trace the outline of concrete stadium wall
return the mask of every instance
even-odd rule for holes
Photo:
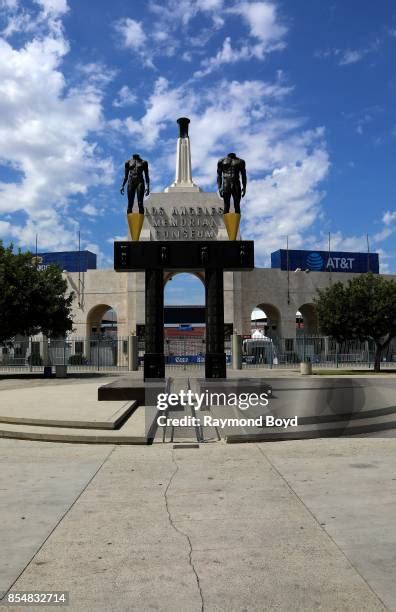
[[[347,273],[303,272],[289,272],[268,268],[257,268],[250,272],[226,272],[224,276],[224,310],[226,323],[233,323],[235,331],[242,334],[250,334],[252,309],[259,307],[265,311],[277,335],[293,338],[296,334],[296,311],[300,311],[304,318],[304,327],[307,333],[317,333],[317,323],[313,302],[318,290],[325,288],[332,282],[340,281],[345,283],[356,275]],[[69,288],[76,293],[73,310],[73,316],[75,323],[75,334],[84,338],[90,335],[90,329],[104,313],[107,307],[113,308],[117,314],[118,336],[125,336],[136,331],[136,326],[144,323],[145,318],[144,273],[117,274],[114,270],[90,270],[81,274],[81,292],[78,291],[78,273],[65,273]],[[396,275],[385,275],[385,278],[396,280]],[[164,274],[164,284],[168,279],[170,274]]]

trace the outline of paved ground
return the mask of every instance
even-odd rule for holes
[[[76,445],[72,448],[67,445],[38,443],[30,443],[0,439],[0,518],[0,593],[7,590],[29,563],[45,540],[57,526],[112,450],[107,447]]]
[[[98,402],[98,381],[90,382],[86,380],[84,385],[80,384],[74,385],[69,384],[45,385],[30,387],[22,384],[20,388],[4,389],[0,386],[0,422],[4,422],[6,418],[11,422],[39,422],[48,423],[57,422],[74,424],[111,427],[112,423],[123,413],[131,402],[121,401],[114,401]]]
[[[91,383],[95,383],[97,387],[102,384],[106,384],[118,379],[118,376],[96,375],[78,376],[69,376],[66,378],[55,378],[45,379],[41,376],[30,377],[23,375],[15,375],[15,376],[7,378],[0,377],[0,391],[20,389],[33,389],[39,387],[49,389],[55,389],[61,386],[69,386],[74,387],[77,385],[86,385]],[[142,376],[140,372],[132,372],[127,375],[137,378]]]
[[[48,444],[0,439],[1,471],[0,590],[69,590],[71,611],[178,610],[184,611],[299,610],[396,610],[396,588],[395,471],[396,440],[392,439],[329,439],[229,446],[221,443],[173,449],[171,444],[148,447],[124,447]]]

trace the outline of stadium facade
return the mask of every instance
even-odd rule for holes
[[[296,338],[296,311],[300,312],[304,321],[304,334],[315,334],[319,331],[314,300],[318,289],[322,289],[337,281],[345,282],[357,275],[368,270],[378,274],[378,254],[313,251],[294,251],[280,250],[272,254],[272,268],[257,268],[248,272],[224,272],[224,323],[232,328],[233,332],[248,336],[251,332],[251,313],[257,307],[266,312],[269,329],[274,333],[285,338]],[[223,219],[223,202],[217,193],[204,192],[192,181],[190,143],[188,136],[177,140],[176,175],[175,182],[161,193],[152,193],[145,201],[145,216],[140,240],[226,240],[227,235]],[[79,272],[66,267],[65,275],[70,289],[76,293],[73,313],[76,335],[89,340],[93,330],[100,328],[100,323],[105,313],[111,308],[116,312],[118,336],[137,334],[143,329],[145,320],[145,273],[118,273],[110,269],[85,269],[79,268]],[[164,272],[164,285],[174,276],[175,272]],[[204,284],[204,271],[194,274]],[[262,230],[264,237],[266,229],[264,223]]]

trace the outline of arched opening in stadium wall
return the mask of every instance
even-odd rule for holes
[[[181,362],[190,363],[199,362],[205,355],[205,281],[203,272],[191,273],[177,273],[167,272],[164,281],[164,354],[168,364],[176,364]]]

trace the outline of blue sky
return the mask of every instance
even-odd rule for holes
[[[326,248],[330,231],[333,249],[366,250],[366,232],[372,249],[381,252],[382,271],[396,272],[395,144],[396,140],[395,92],[396,8],[392,2],[292,0],[262,2],[207,0],[117,1],[78,2],[74,0],[0,0],[0,238],[24,248],[33,247],[37,232],[41,251],[76,249],[76,236],[80,227],[83,246],[98,253],[101,267],[112,267],[112,240],[125,236],[125,200],[118,194],[125,160],[136,151],[149,161],[153,191],[162,190],[173,181],[177,116],[190,116],[194,180],[205,190],[215,191],[216,160],[232,149],[247,162],[248,192],[243,204],[243,237],[256,239],[257,264],[269,266],[269,252],[285,246],[288,234],[290,248]]]

